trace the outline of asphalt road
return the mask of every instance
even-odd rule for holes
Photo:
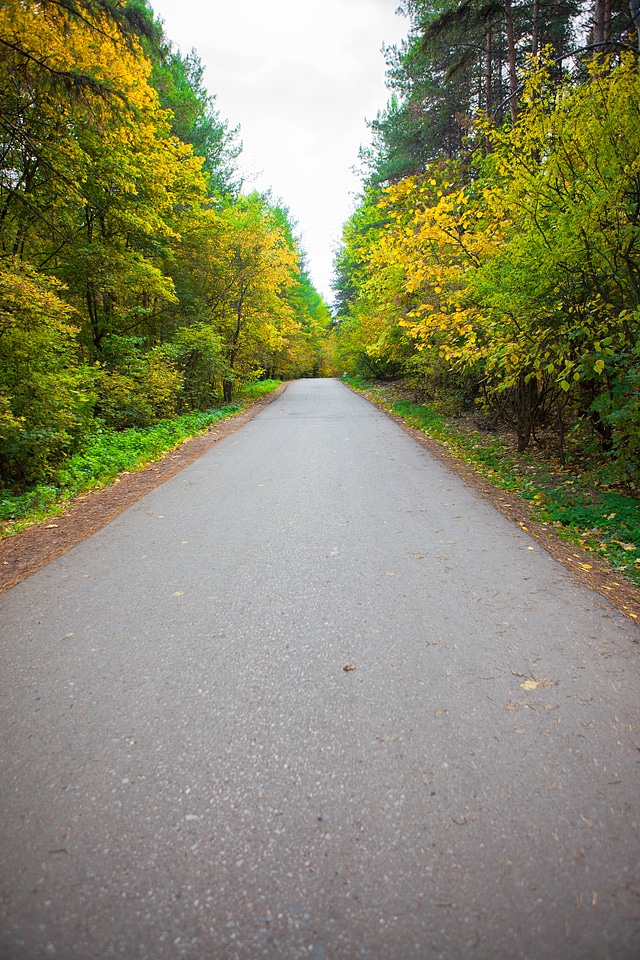
[[[0,958],[15,960],[174,960],[299,960],[467,960],[640,958],[639,776],[640,632],[603,600],[575,583],[537,544],[450,473],[386,416],[336,381],[295,382],[256,418],[89,539],[1,597],[0,796],[1,805]]]

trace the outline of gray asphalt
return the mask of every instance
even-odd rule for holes
[[[528,535],[505,519],[384,415],[337,381],[296,381],[257,417],[95,535],[1,597],[0,796],[2,812],[0,956],[5,960],[96,960],[370,958],[385,960],[640,958],[639,776],[640,632],[600,598],[575,583]]]

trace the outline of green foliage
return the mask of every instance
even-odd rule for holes
[[[10,259],[0,263],[0,483],[6,485],[26,485],[42,479],[76,446],[79,436],[91,425],[93,379],[91,371],[80,363],[77,345],[77,329],[73,324],[73,311],[60,298],[60,286],[39,276],[25,264]]]
[[[99,368],[96,377],[98,395],[95,412],[98,420],[108,428],[122,429],[133,426],[142,427],[149,426],[158,420],[173,416],[177,409],[179,395],[185,387],[185,379],[179,372],[175,358],[175,351],[170,344],[160,344],[144,350],[144,342],[136,338],[111,337],[104,355],[110,365]],[[118,363],[113,363],[113,355],[118,353]]]
[[[243,399],[247,399],[254,400],[262,397],[276,390],[281,384],[281,380],[266,379],[264,380],[257,380],[253,382],[244,384],[242,388],[241,395]]]
[[[180,404],[188,409],[197,410],[207,409],[218,400],[217,386],[223,378],[224,364],[222,353],[222,344],[220,336],[213,325],[204,323],[196,323],[190,326],[181,326],[175,333],[171,345],[177,368],[181,371],[182,377]]]

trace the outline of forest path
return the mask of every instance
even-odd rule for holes
[[[640,700],[639,631],[607,603],[575,583],[553,559],[378,410],[335,380],[295,382],[254,419],[87,540],[1,597],[0,789],[2,836],[0,957],[20,959],[187,958],[200,960],[383,958],[389,960],[637,957],[640,948],[639,711]]]

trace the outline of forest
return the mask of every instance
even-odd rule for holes
[[[219,409],[264,380],[316,375],[325,373],[328,308],[311,282],[289,210],[269,196],[243,191],[237,161],[241,148],[238,131],[220,117],[214,97],[203,86],[203,67],[195,51],[185,55],[174,48],[146,0],[17,0],[0,6],[0,493],[10,515],[12,499],[30,489],[45,498],[69,481],[70,464],[100,439],[108,445],[159,424]]]
[[[404,43],[386,50],[390,101],[371,124],[373,146],[360,152],[364,189],[344,231],[336,262],[337,313],[333,328],[339,370],[370,380],[406,382],[422,402],[456,417],[472,412],[487,430],[504,423],[513,431],[519,453],[543,445],[562,465],[577,453],[605,465],[607,481],[636,496],[640,483],[640,73],[638,67],[640,8],[637,1],[526,0],[404,0],[402,7],[411,27]]]

